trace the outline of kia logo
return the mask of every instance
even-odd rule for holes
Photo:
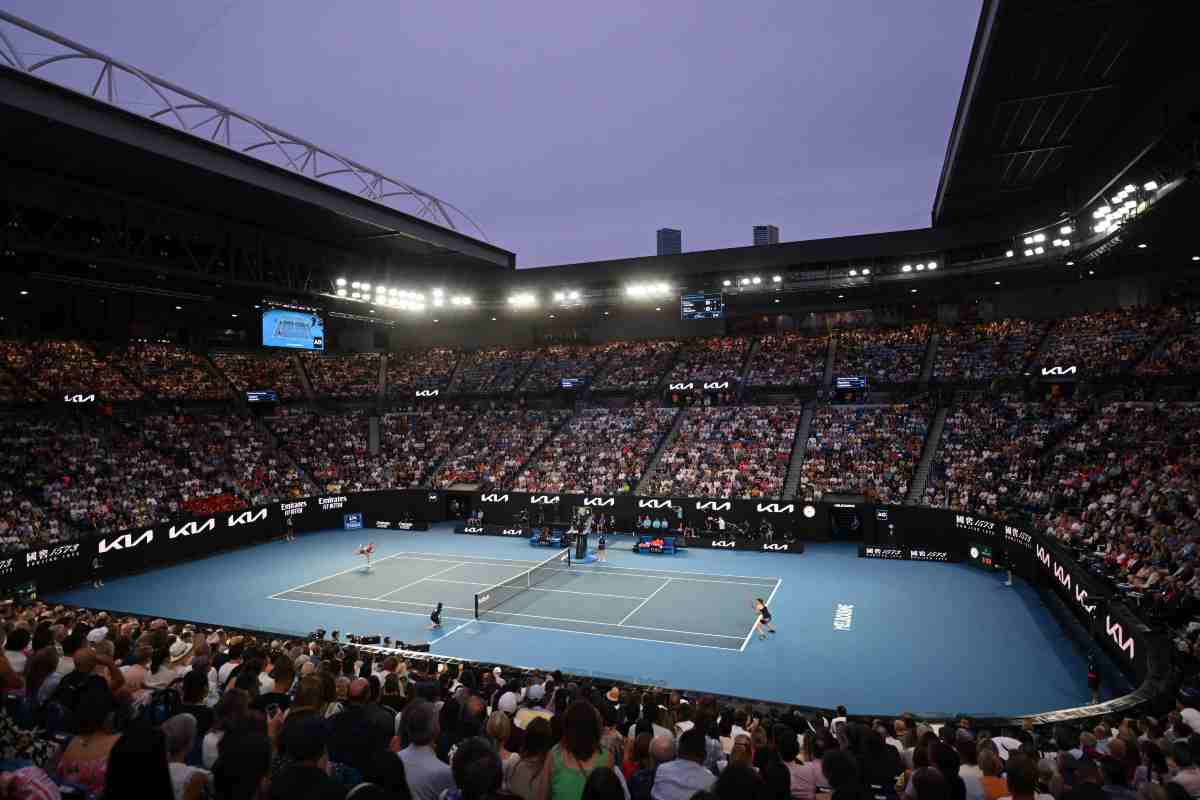
[[[638,508],[668,509],[672,508],[671,500],[638,500]]]
[[[695,506],[696,510],[710,510],[717,511],[728,510],[732,507],[730,502],[707,501],[698,501]]]
[[[1073,375],[1077,373],[1077,367],[1075,366],[1064,367],[1058,366],[1048,367],[1041,367],[1041,376],[1056,376]]]
[[[215,519],[209,519],[199,525],[194,521],[192,521],[180,526],[170,526],[168,533],[169,539],[173,539],[181,536],[188,536],[215,529]]]
[[[794,512],[794,504],[790,504],[782,505],[774,503],[768,504],[757,504],[756,509],[758,512],[773,513],[777,514]]]
[[[490,493],[488,494],[482,494],[480,497],[481,502],[492,503],[500,503],[502,502],[507,503],[509,500],[509,494],[500,494]]]
[[[1107,634],[1116,645],[1118,649],[1122,651],[1132,660],[1135,656],[1135,643],[1132,637],[1126,638],[1121,624],[1112,620],[1111,616],[1106,615],[1105,625]]]
[[[711,547],[716,548],[733,548],[737,545],[735,541],[725,540],[713,540],[711,543]]]
[[[464,527],[464,533],[483,533],[484,529],[481,527],[473,526]]]
[[[145,531],[145,533],[135,539],[130,533],[123,534],[110,542],[106,539],[101,539],[98,546],[98,553],[103,554],[115,550],[124,550],[133,548],[153,541],[153,529]]]
[[[786,544],[773,544],[769,543],[763,545],[762,548],[765,551],[787,551],[790,549],[790,545]]]
[[[615,503],[615,499],[611,498],[585,498],[582,506],[601,507],[613,506]]]
[[[721,381],[719,382],[708,382],[704,383],[704,389],[708,390],[727,389],[731,386],[728,381]]]
[[[230,515],[227,520],[228,527],[233,527],[239,525],[260,521],[266,518],[268,510],[264,508],[256,512],[250,511],[244,511],[237,515]]]
[[[530,504],[555,504],[559,503],[560,498],[556,496],[540,495],[531,497]]]
[[[436,389],[428,389],[424,390],[416,390],[416,397],[435,397],[439,396],[440,390]]]
[[[96,394],[76,394],[72,395],[68,394],[63,397],[64,402],[73,403],[81,403],[96,402]]]
[[[694,389],[694,382],[687,382],[685,383],[671,383],[669,386],[670,390],[687,390]]]

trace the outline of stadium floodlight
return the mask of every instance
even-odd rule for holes
[[[1072,260],[1068,260],[1066,263],[1067,266],[1074,266],[1075,264],[1076,263]]]
[[[1136,191],[1136,186],[1131,183],[1126,185],[1123,189],[1124,192],[1128,194]]]
[[[351,284],[352,289],[358,290],[362,288],[360,282],[356,281]]]
[[[731,286],[731,282],[729,279],[725,279],[724,281],[723,279],[722,286],[727,287]]]
[[[430,291],[434,297],[439,297],[444,294],[444,290],[441,288],[434,288]]]
[[[1200,261],[1200,255],[1193,255],[1191,259],[1194,263]]]
[[[1148,245],[1145,243],[1140,243],[1137,245],[1138,249],[1146,249]]]
[[[517,308],[531,308],[537,306],[537,298],[535,294],[531,292],[525,292],[512,295],[508,299],[509,304]]]
[[[915,266],[915,270],[919,272],[924,271],[926,267],[924,263],[919,263]]]
[[[1044,233],[1038,233],[1033,236],[1033,241],[1036,243],[1041,243],[1045,241],[1046,237]]]
[[[752,280],[753,285],[757,285],[761,284],[761,277],[757,276],[754,276]]]
[[[1064,225],[1059,229],[1059,233],[1063,235],[1068,235],[1072,233],[1073,229],[1071,225]]]
[[[370,283],[365,282],[361,284],[361,289],[365,292],[369,292],[372,288]]]
[[[1034,248],[1034,252],[1039,255],[1044,253],[1044,247],[1040,246]]]
[[[340,277],[336,279],[336,284],[338,287],[342,287],[346,286],[347,282],[344,277]]]
[[[909,264],[904,264],[901,268],[902,273],[908,273],[912,271],[912,266]]]
[[[857,277],[859,272],[855,269],[850,269],[848,273],[850,277]]]
[[[932,261],[927,264],[927,270],[932,271],[936,270],[939,267],[935,261]]]
[[[1071,241],[1067,239],[1063,239],[1062,242],[1062,247],[1070,247],[1071,245]]]
[[[1103,233],[1107,231],[1110,227],[1108,221],[1103,221],[1095,225],[1093,230],[1097,233]]]
[[[1146,182],[1143,186],[1143,190],[1148,191],[1156,191],[1159,187],[1158,182],[1151,180]]]
[[[1024,251],[1024,256],[1029,257],[1031,257],[1034,253],[1032,249],[1027,249],[1025,250]]]
[[[1033,240],[1034,241],[1032,236],[1025,236],[1023,242],[1024,244],[1029,245],[1033,244]]]
[[[774,275],[771,280],[775,283],[781,283],[782,281],[782,276],[780,275]]]
[[[1012,250],[1007,250],[1005,254],[1006,258],[1012,258],[1014,255],[1014,251]]]
[[[915,294],[916,293],[919,291],[915,288],[911,289],[910,288],[910,292]]]
[[[558,302],[563,302],[565,299],[565,294],[560,291],[554,293],[554,300]]]
[[[337,289],[336,294],[340,297],[346,297],[347,293],[346,289],[342,288],[338,288],[340,289]]]
[[[868,276],[871,274],[871,270],[869,268],[865,268],[861,271],[863,276]]]
[[[839,298],[837,299],[844,299],[844,294],[840,294],[836,296]]]
[[[750,281],[749,278],[741,278],[738,284],[742,286],[749,285]]]
[[[576,301],[580,300],[581,296],[580,292],[577,290],[573,290],[568,294],[568,298],[573,301]]]
[[[1001,284],[1002,283],[998,280],[994,281],[994,283],[995,286],[1000,286]]]

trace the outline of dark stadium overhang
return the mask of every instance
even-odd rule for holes
[[[312,179],[21,72],[0,66],[0,148],[8,165],[95,187],[115,188],[167,206],[329,246],[379,255],[400,267],[407,263],[486,274],[515,269],[515,254],[494,245],[326,185]]]
[[[1008,220],[1015,230],[1082,206],[1181,125],[1192,125],[1200,100],[1197,63],[1194,57],[1194,28],[1187,19],[1187,3],[1082,2],[1069,0],[984,0],[980,17],[932,211],[934,227],[981,219]]]

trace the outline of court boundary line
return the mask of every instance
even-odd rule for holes
[[[466,621],[449,631],[440,636],[429,641],[428,644],[432,645],[445,639],[476,621],[477,620],[471,619]]]
[[[737,635],[722,634],[634,625],[619,625],[618,623],[555,617],[537,614],[493,610],[485,613],[490,613],[553,621],[579,624],[629,628],[635,630],[648,630],[714,638],[732,639],[736,640],[741,637]],[[381,600],[366,597],[302,591],[299,593],[338,598],[415,606],[430,606],[430,603],[419,603],[411,601]],[[454,610],[469,611],[474,609],[444,605],[443,608]],[[373,610],[354,606],[344,606],[364,610]],[[584,631],[568,630],[573,633],[588,633]],[[344,604],[325,604],[332,606],[340,606]],[[390,609],[373,609],[386,612]],[[267,598],[287,600],[292,598]],[[479,621],[491,621],[481,617]],[[425,615],[418,612],[408,612],[420,615]],[[567,630],[561,628],[553,628],[557,630]],[[638,637],[625,637],[633,639]]]
[[[757,616],[755,621],[751,626],[738,652],[743,652],[751,639],[753,635],[754,631],[757,626]],[[768,609],[779,587],[782,583],[782,579],[777,579],[777,583],[766,599],[765,604]]]
[[[444,569],[401,586],[374,598],[364,598],[362,599],[381,600],[389,595],[403,590],[409,588],[436,576],[450,572],[466,564],[460,563],[455,563]]]
[[[330,578],[336,577],[363,568],[361,564],[308,582],[282,591],[268,597],[268,599],[274,599],[280,594],[298,590]],[[397,553],[392,555],[379,558],[374,562],[377,564],[390,559],[398,557],[404,553]]]
[[[403,551],[385,558],[391,558],[402,555],[413,556],[430,556],[441,557],[432,560],[446,560],[450,558],[469,559],[477,559],[484,562],[495,561],[510,563],[520,563],[539,564],[545,562],[521,559],[507,559],[495,557],[423,552],[419,551],[411,552]],[[767,583],[780,580],[776,576],[752,576],[697,572],[680,570],[674,571],[662,570],[665,574],[656,577],[675,577],[681,575],[691,575],[712,578],[736,578]],[[590,565],[572,563],[572,571],[591,573],[607,573],[623,569],[637,574],[634,576],[647,576],[655,571],[638,568],[616,566],[607,561],[604,569],[584,569]],[[428,559],[413,559],[417,560],[430,560]]]
[[[625,622],[648,603],[650,600],[672,582],[669,577],[652,593],[647,597],[616,624],[619,626],[624,626]]]
[[[465,621],[544,631],[548,630],[577,635],[584,635],[661,644],[709,649],[715,649],[730,653],[739,651],[734,648],[721,646],[682,642],[675,642],[646,638],[625,636],[584,631],[575,631],[558,628],[552,628],[515,623],[510,623],[484,619],[470,619]],[[351,608],[359,610],[415,616],[425,616],[424,614],[387,609],[368,609],[362,607],[303,600],[292,598],[267,598],[278,599],[284,601],[339,608]],[[451,617],[450,619],[463,619]]]

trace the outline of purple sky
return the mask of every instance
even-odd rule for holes
[[[8,11],[441,196],[471,214],[495,244],[516,251],[520,267],[653,254],[657,227],[682,227],[685,251],[749,245],[753,224],[776,223],[785,241],[926,226],[978,16],[980,0],[730,2],[571,2],[447,3],[368,0],[337,4],[307,0],[207,0],[203,2],[6,0]]]

